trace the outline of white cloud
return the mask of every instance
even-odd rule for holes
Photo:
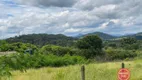
[[[23,4],[35,6],[45,6],[49,7],[53,6],[58,7],[69,7],[73,5],[78,1],[76,0],[14,0],[17,2]]]
[[[108,1],[104,0],[79,0],[74,6],[74,7],[79,8],[85,10],[91,10],[95,8],[107,5],[113,5],[111,4],[116,5],[122,3],[123,3],[124,0],[106,0]]]
[[[97,31],[101,31],[111,33],[117,32],[118,34],[120,33],[122,34],[128,32],[126,33],[132,32],[141,31],[141,29],[137,29],[141,27],[142,23],[141,18],[142,20],[142,8],[141,10],[142,5],[142,1],[140,0],[128,0],[130,1],[124,0],[78,0],[77,2],[74,0],[66,1],[62,4],[66,3],[66,5],[58,4],[59,0],[56,0],[54,3],[50,0],[45,1],[45,4],[41,3],[40,0],[27,0],[29,1],[23,0],[18,0],[21,2],[19,3],[28,4],[28,5],[15,4],[17,5],[11,7],[11,5],[5,5],[5,3],[0,3],[0,10],[3,12],[0,12],[0,31],[2,31],[4,35],[8,36],[14,36],[19,34],[40,33],[52,33],[56,34],[61,33],[68,35],[73,35],[81,33],[87,33]],[[40,5],[45,6],[47,7],[39,7]],[[71,4],[68,2],[72,2]],[[60,1],[63,2],[64,0]],[[11,1],[13,0],[8,0]]]
[[[77,29],[71,28],[66,30],[65,29],[64,33],[75,33],[80,31],[80,29]]]

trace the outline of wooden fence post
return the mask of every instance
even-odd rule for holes
[[[82,76],[81,80],[85,80],[85,66],[82,66],[81,69],[81,78]]]
[[[123,62],[122,64],[122,68],[125,68],[125,64]]]

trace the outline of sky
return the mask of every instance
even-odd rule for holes
[[[64,34],[70,36],[75,36],[79,34],[84,34],[94,32],[104,32],[109,34],[118,35],[129,34],[133,33],[142,32],[142,0],[0,0],[0,39],[11,37],[24,34],[40,33],[55,34]]]

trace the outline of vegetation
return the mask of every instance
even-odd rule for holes
[[[88,35],[78,39],[73,38],[64,36],[65,35],[56,35],[38,34],[34,34],[30,35],[25,35],[13,38],[11,38],[4,40],[0,40],[0,52],[12,51],[17,53],[8,55],[0,56],[0,65],[0,77],[6,76],[10,77],[12,75],[11,71],[19,70],[23,72],[25,72],[29,69],[34,69],[46,67],[60,67],[73,65],[90,63],[95,61],[96,62],[100,62],[105,61],[103,62],[113,61],[132,60],[138,59],[139,61],[142,57],[142,41],[135,38],[130,37],[126,38],[121,38],[117,40],[104,40],[99,37],[96,35]],[[61,76],[66,76],[64,75],[58,75],[62,78],[56,77],[55,80],[63,80],[67,78]],[[104,69],[102,73],[98,74],[94,75],[99,75],[106,71],[110,71]],[[97,80],[99,77],[98,78],[92,77],[91,80]],[[76,76],[75,80],[78,79]],[[114,80],[114,76],[112,76],[113,78]],[[96,64],[95,67],[97,67]]]
[[[73,49],[68,47],[64,47],[52,45],[47,45],[43,46],[40,50],[40,53],[45,54],[53,54],[59,56],[63,56],[67,54],[68,54],[72,55],[76,53]]]
[[[45,45],[50,44],[64,46],[69,46],[73,45],[74,40],[76,40],[76,38],[68,37],[64,35],[60,34],[55,35],[51,34],[30,34],[28,35],[17,36],[15,37],[6,39],[7,42],[11,43],[20,42],[33,44],[38,46],[41,47]]]
[[[88,35],[90,36],[85,36],[85,37],[79,40],[78,41],[76,44],[78,49],[79,48],[80,49],[82,54],[81,55],[85,56],[87,58],[95,57],[97,55],[101,55],[102,51],[102,41],[98,36],[92,35]]]
[[[26,70],[26,69],[35,68],[47,67],[48,66],[55,67],[64,66],[78,64],[82,64],[88,62],[85,59],[85,58],[78,56],[74,56],[66,55],[62,57],[57,56],[53,55],[49,55],[37,54],[32,55],[28,54],[14,54],[10,56],[4,56],[0,57],[0,66],[1,64],[0,71],[0,77],[3,76],[11,76],[11,72],[9,71],[14,70],[19,70],[23,72],[27,71]]]
[[[12,51],[16,51],[20,53],[24,53],[25,51],[26,50],[30,49],[34,51],[34,53],[38,52],[38,47],[32,44],[26,43],[16,42],[18,43],[12,43],[10,46],[10,50]]]
[[[8,66],[10,67],[8,68],[11,68],[15,70],[18,70],[32,68],[38,68],[48,66],[52,66],[54,67],[63,66],[76,64],[79,63],[77,64],[84,63],[85,63],[85,59],[82,57],[78,56],[74,56],[66,55],[62,57],[57,56],[53,55],[48,55],[36,54],[32,55],[28,54],[14,54],[10,56],[4,56],[0,58],[1,61],[0,61],[2,65],[3,63]]]
[[[76,65],[74,66],[61,67],[59,68],[51,67],[36,69],[31,69],[27,70],[27,72],[26,73],[22,73],[18,71],[14,71],[11,73],[15,76],[12,76],[10,80],[48,80],[46,79],[51,80],[81,80],[81,72],[80,74],[81,65]],[[101,63],[89,64],[85,65],[86,69],[86,80],[117,80],[117,73],[120,68],[121,68],[121,63],[123,62],[110,62],[106,63]],[[142,78],[142,73],[141,75],[142,71],[142,65],[141,60],[139,61],[135,61],[137,60],[133,61],[125,62],[125,67],[126,67],[131,71],[131,75],[130,80],[141,80]],[[8,78],[7,80],[9,80]]]
[[[78,36],[80,39],[80,37],[84,37],[90,35],[95,35],[99,36],[102,40],[108,40],[118,38],[116,36],[112,36],[112,35],[100,32],[94,32],[92,33],[91,33],[83,35]]]
[[[133,58],[137,56],[136,52],[132,50],[116,49],[110,48],[109,48],[105,51],[106,53],[106,59],[108,60],[112,60],[110,61],[115,60],[122,60],[130,58]]]
[[[8,43],[4,40],[0,40],[0,51],[9,51],[10,48]]]
[[[136,43],[138,41],[134,38],[128,37],[129,38],[124,38],[121,40],[121,44],[124,45],[128,44],[129,45]]]

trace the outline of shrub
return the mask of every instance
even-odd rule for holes
[[[86,59],[85,61],[85,58],[78,56],[74,56],[66,55],[62,57],[61,55],[60,57],[55,55],[49,54],[51,55],[40,54],[36,54],[32,55],[28,54],[13,54],[10,56],[6,56],[0,57],[0,65],[3,64],[9,66],[11,69],[24,71],[26,69],[33,68],[37,68],[49,66],[57,67],[62,66],[71,65],[85,63]]]
[[[0,40],[0,51],[11,51],[10,46],[11,48],[10,44],[9,44],[4,40]]]
[[[55,67],[57,67],[71,65],[78,64],[82,64],[87,62],[86,59],[80,56],[71,56],[68,54],[67,54],[64,56],[57,56],[52,54],[48,55],[44,54],[32,54],[34,55],[26,54],[13,54],[9,56],[4,56],[0,57],[0,76],[11,76],[11,75],[10,71],[13,70],[19,70],[23,72],[27,71],[26,70],[26,69],[33,68],[38,68],[50,66]]]
[[[122,45],[129,44],[130,45],[136,43],[138,41],[134,38],[128,37],[129,38],[125,38],[121,39],[121,43]]]
[[[78,55],[85,57],[88,59],[90,58],[91,59],[96,57],[97,56],[101,56],[105,54],[102,50],[98,49],[82,49],[78,51]]]
[[[44,58],[43,56],[44,60],[43,62],[45,63],[45,66],[50,66],[57,67],[62,66],[71,65],[78,64],[85,63],[85,59],[83,57],[77,56],[71,56],[67,54],[68,55],[63,56],[65,57],[60,57],[53,55],[49,55],[45,57]]]
[[[123,48],[129,50],[136,50],[140,48],[140,47],[139,43],[135,43],[130,45],[128,44],[123,45]]]
[[[52,45],[45,45],[47,46],[43,46],[40,50],[40,53],[45,54],[51,54],[51,53],[58,56],[63,56],[68,53],[68,54],[73,55],[74,54],[74,50],[72,50],[72,49],[68,47],[64,47]]]
[[[120,59],[118,60],[123,60],[127,58],[133,58],[137,56],[136,52],[131,50],[115,49],[109,48],[106,50],[105,49],[106,54],[106,58],[109,60],[115,60]]]
[[[23,53],[24,53],[24,51],[28,49],[31,49],[35,52],[33,53],[38,52],[38,50],[37,46],[33,45],[34,44],[24,43],[19,42],[10,44],[11,45],[11,49],[18,52]]]

